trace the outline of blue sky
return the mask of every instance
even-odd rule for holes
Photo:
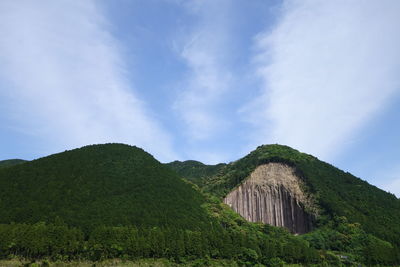
[[[120,142],[140,146],[162,161],[194,159],[207,163],[228,162],[240,158],[261,144],[275,143],[286,144],[333,164],[399,196],[400,190],[400,37],[400,2],[396,0],[332,0],[245,0],[239,1],[217,0],[118,0],[54,1],[2,0],[0,4],[0,144],[0,159],[17,158],[32,159],[93,143]]]

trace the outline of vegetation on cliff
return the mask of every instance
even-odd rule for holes
[[[345,216],[351,222],[356,223],[360,223],[364,230],[381,238],[395,244],[400,245],[400,224],[398,223],[400,218],[400,200],[396,198],[393,194],[388,193],[362,180],[327,163],[323,162],[312,156],[298,151],[289,147],[280,145],[265,145],[259,147],[245,157],[228,165],[217,175],[208,179],[205,183],[204,190],[214,193],[218,196],[223,197],[244,180],[259,165],[269,162],[281,162],[289,165],[295,167],[297,173],[304,181],[307,187],[306,189],[315,196],[317,202],[322,209],[323,215],[330,217],[337,216]]]
[[[297,175],[304,181],[306,193],[311,194],[319,207],[317,231],[308,234],[306,240],[310,241],[310,245],[318,249],[326,249],[344,251],[355,253],[357,257],[366,261],[368,256],[371,262],[378,262],[385,254],[387,260],[394,259],[400,255],[399,249],[400,243],[400,200],[393,195],[377,188],[358,178],[312,156],[298,151],[289,147],[280,145],[262,145],[243,158],[227,165],[219,171],[216,175],[205,178],[202,189],[217,196],[221,199],[238,186],[260,165],[271,162],[277,162],[286,164],[295,168]],[[332,223],[337,218],[343,218],[348,221],[348,225],[358,225],[357,229],[364,234],[355,239],[349,233],[345,234],[341,229],[347,224]],[[373,250],[378,251],[388,251],[388,253],[366,253],[367,250]],[[317,245],[316,239],[324,245]],[[341,244],[331,245],[336,242]]]

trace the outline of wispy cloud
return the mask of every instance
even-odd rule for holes
[[[287,144],[326,159],[332,157],[343,148],[343,144],[365,125],[373,116],[383,108],[391,96],[400,91],[399,75],[400,69],[400,36],[398,32],[400,21],[400,2],[396,0],[372,1],[348,1],[286,0],[283,5],[281,16],[274,30],[260,34],[255,40],[257,49],[255,60],[256,70],[263,82],[261,97],[252,104],[251,119],[260,129],[258,142],[268,143],[275,142]]]
[[[170,137],[146,111],[145,106],[134,93],[130,84],[125,77],[127,74],[118,43],[109,32],[107,20],[95,1],[18,1],[6,0],[0,2],[0,33],[2,37],[0,41],[0,69],[2,94],[9,103],[1,103],[11,112],[18,113],[19,120],[14,124],[28,134],[35,134],[43,140],[47,140],[59,149],[74,147],[91,143],[122,142],[141,146],[163,160],[170,160],[175,157],[170,144]]]
[[[212,137],[220,132],[227,126],[227,122],[218,114],[217,110],[222,101],[224,94],[226,94],[232,79],[231,73],[226,65],[226,57],[228,56],[229,36],[229,16],[230,6],[229,1],[217,1],[208,0],[204,1],[189,1],[184,4],[188,11],[197,18],[197,22],[183,42],[184,44],[180,50],[180,55],[189,69],[186,80],[175,104],[175,106],[186,125],[187,131],[190,138],[196,140],[203,140]]]

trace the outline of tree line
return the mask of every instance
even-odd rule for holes
[[[197,231],[155,227],[151,228],[123,227],[110,227],[102,226],[95,228],[87,237],[80,229],[61,224],[47,224],[42,222],[34,224],[0,224],[0,257],[4,259],[12,255],[32,259],[48,258],[54,260],[90,260],[95,261],[113,258],[133,259],[146,258],[166,258],[178,262],[185,260],[193,260],[201,258],[224,259],[234,260],[243,265],[253,266],[256,262],[267,265],[271,262],[284,260],[285,262],[300,263],[318,263],[321,259],[318,251],[308,246],[307,242],[299,239],[293,239],[288,242],[283,242],[264,236],[249,236],[246,232],[236,231],[230,231],[217,225],[210,225],[209,231]]]

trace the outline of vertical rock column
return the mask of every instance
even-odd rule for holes
[[[294,173],[294,169],[283,164],[277,163],[270,163],[260,166],[238,187],[226,196],[224,203],[228,204],[231,208],[247,220],[253,222],[260,222],[289,229],[293,233],[301,234],[310,231],[312,226],[312,216],[304,211],[303,207],[308,201],[300,186],[302,182]]]

